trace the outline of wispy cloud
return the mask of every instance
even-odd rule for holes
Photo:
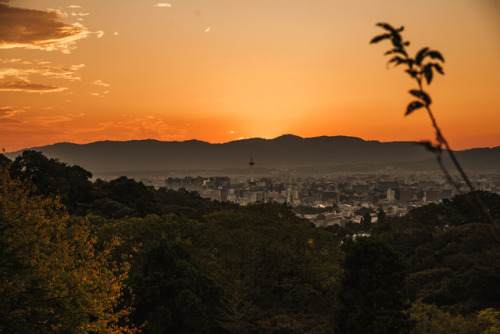
[[[25,112],[25,110],[21,109],[16,109],[12,107],[8,106],[4,106],[6,107],[0,107],[0,119],[3,119],[10,118],[19,113]]]
[[[59,21],[65,15],[58,11],[44,11],[13,7],[4,4],[0,4],[0,49],[20,48],[37,49],[52,51],[57,50],[67,54],[75,47],[76,41],[85,38],[90,34],[89,30],[79,23],[68,24]],[[0,2],[6,3],[4,0]]]
[[[5,64],[12,64],[31,65],[41,65],[50,64],[50,62],[46,61],[39,60],[35,60],[15,59],[0,59],[0,63]]]
[[[158,3],[153,6],[155,7],[157,7],[164,8],[166,7],[169,8],[173,6],[169,3]]]
[[[108,87],[111,85],[107,83],[105,83],[101,80],[97,80],[93,82],[95,83],[94,84],[99,86]]]
[[[68,6],[67,7],[67,8],[74,9],[78,9],[83,8],[79,5],[70,5]]]
[[[102,97],[100,98],[104,97],[110,93],[110,91],[108,90],[101,93],[95,92],[90,93],[90,95],[97,97]]]
[[[78,65],[71,65],[70,67],[50,66],[45,66],[30,70],[33,74],[37,74],[48,77],[60,79],[64,79],[72,81],[81,80],[81,79],[77,74],[78,71],[86,65],[80,64]]]
[[[91,14],[89,13],[77,13],[73,12],[72,14],[71,12],[71,16],[76,17],[83,17],[88,16]]]
[[[85,64],[80,64],[67,67],[59,66],[50,66],[48,65],[31,68],[0,68],[0,91],[14,91],[47,93],[54,92],[58,92],[68,89],[64,87],[34,83],[29,78],[34,75],[38,75],[49,78],[57,79],[61,79],[73,81],[78,81],[82,79],[78,76],[78,72]],[[29,64],[33,62],[26,61],[28,62],[21,61],[20,64]]]
[[[26,80],[12,80],[10,81],[6,81],[0,82],[0,91],[18,91],[34,93],[38,93],[59,92],[67,89],[66,87],[52,86],[48,85],[31,83],[30,81]]]

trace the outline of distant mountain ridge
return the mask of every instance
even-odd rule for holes
[[[433,155],[415,142],[391,142],[367,141],[356,137],[338,136],[326,136],[307,138],[291,135],[285,135],[272,139],[255,138],[233,141],[221,144],[213,144],[197,140],[191,140],[180,142],[167,142],[155,140],[111,141],[103,141],[86,144],[60,143],[31,149],[43,152],[49,158],[55,158],[72,165],[78,165],[94,173],[178,170],[206,170],[238,168],[247,168],[250,157],[255,160],[256,166],[268,168],[285,168],[351,166],[361,165],[378,167],[393,166],[408,169],[433,169],[437,168]],[[493,148],[480,148],[456,152],[465,169],[491,169],[500,170],[500,146]],[[22,153],[21,149],[20,151],[5,154],[12,159]]]

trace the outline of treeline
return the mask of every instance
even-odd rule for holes
[[[331,333],[493,333],[500,331],[500,255],[498,231],[468,206],[466,197],[413,210],[406,216],[396,220],[387,219],[375,227],[365,226],[372,238],[356,238],[356,231],[349,228],[317,229],[305,220],[297,218],[289,206],[273,203],[260,203],[245,207],[203,199],[195,192],[155,189],[125,177],[109,181],[91,181],[91,173],[77,166],[70,166],[34,151],[26,151],[12,162],[0,154],[0,333]],[[480,193],[495,219],[500,219],[500,197],[494,194]]]

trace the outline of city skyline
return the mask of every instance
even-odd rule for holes
[[[434,99],[434,112],[453,149],[499,146],[500,74],[499,6],[497,1],[424,1],[413,3],[393,0],[376,3],[365,0],[356,2],[319,0],[310,2],[276,0],[272,1],[235,2],[227,0],[203,1],[134,1],[0,0],[0,146],[9,151],[61,142],[87,143],[104,140],[131,140],[148,139],[184,141],[194,139],[215,143],[227,142],[245,138],[274,138],[286,133],[307,137],[344,135],[383,141],[413,141],[434,139],[434,135],[427,116],[421,111],[405,119],[404,110],[411,98],[407,92],[415,85],[400,70],[386,67],[385,45],[369,46],[370,39],[381,31],[374,24],[381,21],[405,27],[404,37],[412,42],[410,49],[413,53],[425,46],[441,51],[446,61],[444,65],[445,76],[436,78],[429,90]]]

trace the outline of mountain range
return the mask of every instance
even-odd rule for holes
[[[33,148],[51,158],[56,158],[71,165],[78,165],[96,174],[105,173],[146,172],[182,170],[215,170],[247,168],[251,157],[255,163],[255,167],[272,168],[311,168],[325,167],[342,170],[365,170],[385,168],[389,166],[411,170],[432,170],[438,168],[433,155],[415,142],[381,142],[372,140],[368,141],[356,137],[338,136],[327,136],[304,138],[293,135],[285,135],[272,139],[253,138],[217,144],[195,140],[168,142],[153,140],[113,141],[103,141],[86,144],[63,143]],[[500,170],[500,146],[493,148],[479,148],[455,152],[464,169],[475,170]],[[5,154],[13,159],[24,150]]]

